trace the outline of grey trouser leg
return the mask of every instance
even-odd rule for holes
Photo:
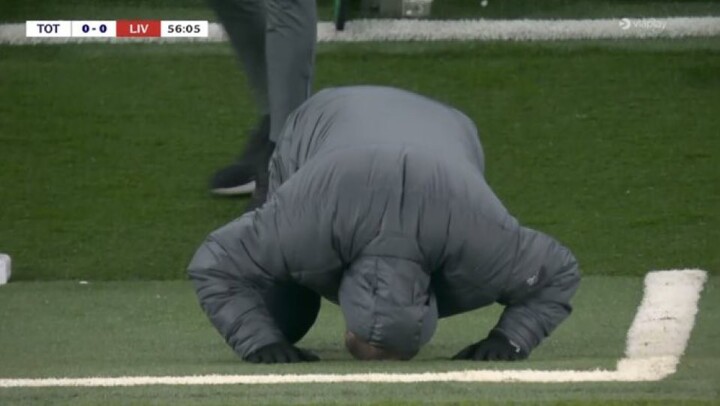
[[[266,45],[271,123],[270,128],[270,139],[275,142],[286,121],[288,115],[309,97],[311,90],[317,31],[317,19],[316,0],[267,0],[267,24]]]
[[[213,8],[228,34],[231,43],[236,53],[239,57],[243,65],[258,108],[263,115],[268,114],[270,110],[268,94],[268,83],[265,47],[266,17],[266,7],[265,0],[208,0],[212,8]]]

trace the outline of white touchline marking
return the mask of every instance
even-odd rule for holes
[[[311,374],[164,376],[21,379],[0,379],[0,388],[61,387],[105,387],[161,385],[209,385],[254,384],[329,383],[354,382],[369,383],[464,382],[535,382],[548,383],[573,382],[648,381],[658,381],[674,373],[686,346],[695,321],[700,294],[707,277],[706,272],[699,270],[671,270],[648,273],[645,279],[644,296],[628,333],[625,357],[618,361],[616,370],[467,370],[436,373],[409,373]]]
[[[628,332],[625,357],[618,362],[618,373],[629,378],[638,377],[631,380],[659,380],[674,373],[687,345],[695,320],[700,294],[708,275],[702,270],[672,270],[673,271],[650,272],[645,279],[645,289],[642,301],[634,320]]]
[[[318,22],[317,33],[319,42],[419,41],[451,41],[455,40],[494,41],[570,40],[585,39],[664,38],[720,36],[720,17],[670,17],[665,18],[631,19],[519,20],[414,20],[370,19],[352,20],[347,23],[345,31],[337,32],[332,22]],[[0,24],[0,44],[11,44],[18,45],[44,43],[50,44],[103,42],[110,43],[149,42],[218,42],[228,40],[225,32],[218,23],[210,23],[208,38],[73,38],[26,38],[25,23]]]

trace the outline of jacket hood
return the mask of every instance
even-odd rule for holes
[[[438,313],[435,296],[430,290],[430,278],[416,262],[399,258],[385,257],[363,257],[353,263],[342,279],[339,294],[339,301],[346,323],[346,327],[359,338],[373,345],[405,354],[414,354],[432,338],[437,326]]]

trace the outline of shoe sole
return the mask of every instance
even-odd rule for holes
[[[255,180],[250,182],[237,186],[226,188],[219,188],[211,189],[211,193],[216,195],[225,196],[231,196],[252,194],[255,189]]]

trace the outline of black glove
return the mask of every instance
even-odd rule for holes
[[[303,350],[292,345],[286,342],[280,342],[267,345],[253,352],[244,358],[245,361],[253,363],[266,363],[264,364],[281,363],[314,362],[319,360],[318,356],[306,350]]]
[[[452,359],[457,360],[495,361],[512,361],[525,359],[529,356],[529,352],[524,350],[518,345],[510,340],[503,334],[494,330],[490,332],[487,338],[465,348],[455,355]]]

